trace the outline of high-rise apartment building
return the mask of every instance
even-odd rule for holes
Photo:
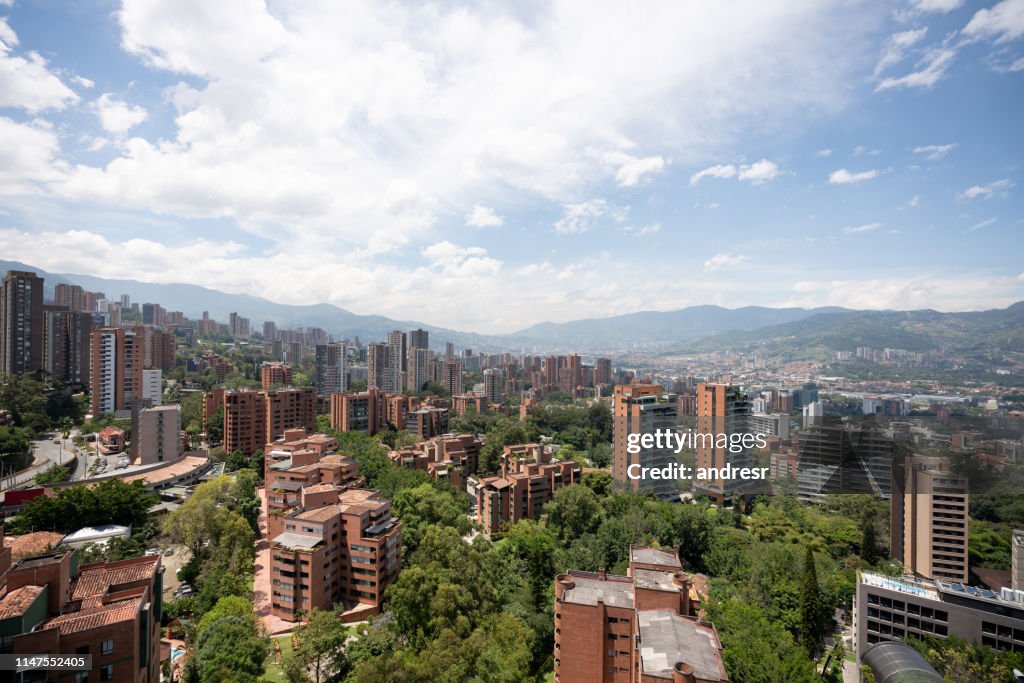
[[[11,270],[6,273],[0,286],[0,374],[19,374],[44,369],[44,332],[43,279],[33,272]]]
[[[335,393],[345,392],[347,388],[347,369],[346,346],[342,343],[332,343],[316,345],[315,356],[316,378],[316,393],[320,396],[328,396]]]
[[[716,437],[712,439],[704,438],[697,441],[696,468],[713,468],[719,471],[728,466],[742,468],[751,467],[752,459],[749,451],[735,453],[730,451],[731,446],[723,445],[719,435],[724,434],[730,440],[747,432],[751,407],[747,396],[737,385],[701,383],[696,387],[696,406],[697,410],[696,433],[703,435],[712,434]],[[741,479],[716,478],[712,480],[695,480],[694,485],[695,492],[720,500],[745,492],[749,483]]]
[[[613,478],[635,492],[648,491],[667,499],[678,499],[679,487],[677,480],[645,478],[634,479],[629,476],[629,466],[636,464],[643,468],[658,468],[675,463],[679,460],[674,450],[666,444],[663,448],[641,448],[639,453],[629,453],[627,440],[630,434],[652,434],[659,429],[674,430],[678,422],[677,403],[666,396],[662,385],[652,384],[616,385],[613,397]]]
[[[367,345],[367,381],[369,389],[375,389],[391,393],[395,393],[395,388],[392,383],[394,378],[391,366],[392,359],[388,345],[383,343],[372,343]]]
[[[448,392],[451,397],[463,393],[463,370],[462,362],[458,360],[445,360],[443,369],[442,386]]]
[[[131,457],[134,463],[144,465],[174,460],[183,454],[181,435],[181,418],[180,405],[171,405],[142,408],[135,412],[132,428],[132,438],[130,444]]]
[[[371,436],[382,430],[386,426],[385,417],[385,408],[386,394],[376,389],[369,389],[364,392],[351,392],[332,394],[330,398],[330,420],[331,428],[343,432],[360,432]]]
[[[554,680],[561,683],[722,683],[728,680],[722,656],[722,647],[714,625],[699,618],[699,596],[692,578],[685,573],[676,553],[648,547],[630,546],[627,576],[575,571],[556,576],[554,590]]]
[[[265,342],[274,342],[277,338],[277,326],[275,322],[271,321],[265,321],[263,324],[262,333]]]
[[[968,581],[968,494],[966,477],[947,471],[945,463],[936,458],[910,457],[902,463],[902,486],[893,491],[890,501],[890,548],[894,557],[902,561],[906,571],[925,577],[960,583]],[[897,486],[900,479],[897,467]]]
[[[392,392],[399,393],[405,390],[407,382],[408,357],[407,352],[407,338],[405,333],[400,331],[393,331],[388,334],[387,342],[389,358],[390,386]]]
[[[279,363],[264,363],[261,367],[261,388],[268,389],[291,385],[292,381],[292,367],[286,364],[277,362]]]
[[[59,283],[55,285],[55,305],[67,308],[70,311],[84,311],[84,292],[81,286],[65,283]]]
[[[1012,533],[1011,554],[1011,585],[1013,590],[1018,591],[1024,591],[1024,530],[1019,530],[1015,529]]]
[[[139,398],[152,406],[156,406],[162,404],[162,371],[159,369],[144,369],[142,373],[141,392]]]
[[[91,359],[90,351],[93,325],[92,315],[84,312],[68,310],[62,307],[44,306],[44,367],[53,381],[79,387],[89,387],[90,378],[89,370]]]
[[[224,446],[227,452],[231,453],[237,450],[249,455],[281,437],[286,430],[301,427],[312,433],[316,425],[316,397],[314,389],[310,388],[284,388],[272,391],[264,390],[257,391],[243,390],[225,392],[223,400],[224,422]]]
[[[406,391],[420,392],[424,385],[429,379],[429,335],[427,331],[420,329],[409,331],[408,340],[409,344],[408,349],[407,374]]]
[[[611,360],[608,358],[597,358],[594,373],[594,385],[607,385],[612,383],[612,373]]]
[[[484,387],[484,397],[488,403],[501,403],[502,398],[503,380],[501,371],[493,368],[489,368],[483,371]]]
[[[145,337],[140,328],[120,328],[104,327],[93,330],[91,346],[90,380],[91,410],[94,417],[100,417],[116,412],[130,410],[133,401],[142,399]]]

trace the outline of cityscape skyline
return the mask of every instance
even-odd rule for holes
[[[303,6],[241,2],[195,12],[131,1],[80,5],[5,2],[0,9],[1,136],[11,156],[0,182],[0,251],[48,271],[197,284],[229,292],[262,292],[282,303],[330,302],[350,310],[467,329],[510,331],[541,320],[560,321],[698,304],[963,310],[996,307],[1024,299],[1024,274],[1008,248],[1020,231],[1019,162],[1021,131],[1012,123],[1021,102],[1021,2],[1007,0],[989,5],[916,1],[902,7],[758,2],[744,12],[721,8],[585,8],[546,2],[506,11],[491,7]],[[513,282],[518,296],[494,305]]]

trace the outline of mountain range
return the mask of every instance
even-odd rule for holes
[[[432,347],[442,347],[448,340],[459,347],[485,351],[500,350],[610,352],[634,349],[704,351],[725,349],[782,351],[799,349],[802,356],[821,357],[837,350],[852,350],[858,346],[891,347],[912,350],[927,350],[953,344],[958,350],[992,342],[1013,350],[1024,350],[1024,301],[1005,309],[960,313],[943,313],[931,310],[907,311],[858,311],[836,307],[806,308],[774,308],[754,306],[731,309],[710,305],[693,306],[670,311],[644,311],[603,318],[590,318],[560,323],[542,322],[510,334],[495,335],[453,330],[413,320],[397,320],[375,315],[360,315],[330,304],[293,305],[281,304],[245,294],[231,294],[191,284],[157,284],[128,280],[105,279],[87,275],[50,273],[23,263],[0,261],[0,273],[10,269],[34,271],[44,278],[48,299],[57,283],[75,283],[90,291],[102,291],[115,301],[125,293],[135,302],[157,302],[169,310],[181,310],[188,318],[199,318],[205,310],[216,320],[226,321],[231,311],[250,318],[254,331],[259,331],[263,321],[275,321],[280,328],[321,327],[340,339],[358,336],[362,342],[382,340],[390,330],[422,328],[430,332]]]

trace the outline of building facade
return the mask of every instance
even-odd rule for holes
[[[644,448],[638,453],[630,453],[627,440],[630,434],[652,433],[660,429],[674,430],[678,422],[677,404],[664,393],[664,387],[657,384],[630,384],[616,386],[613,395],[613,479],[634,492],[648,491],[666,499],[678,499],[679,487],[675,480],[655,479],[634,479],[629,476],[630,466],[635,464],[643,468],[662,467],[678,462],[673,448]]]

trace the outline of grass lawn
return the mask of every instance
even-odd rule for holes
[[[283,667],[276,664],[273,652],[273,649],[270,655],[265,662],[265,673],[262,680],[266,682],[275,683],[287,683],[287,679],[284,673]],[[293,656],[294,652],[291,646],[291,634],[273,640],[280,640],[281,652],[281,661],[283,666]]]

